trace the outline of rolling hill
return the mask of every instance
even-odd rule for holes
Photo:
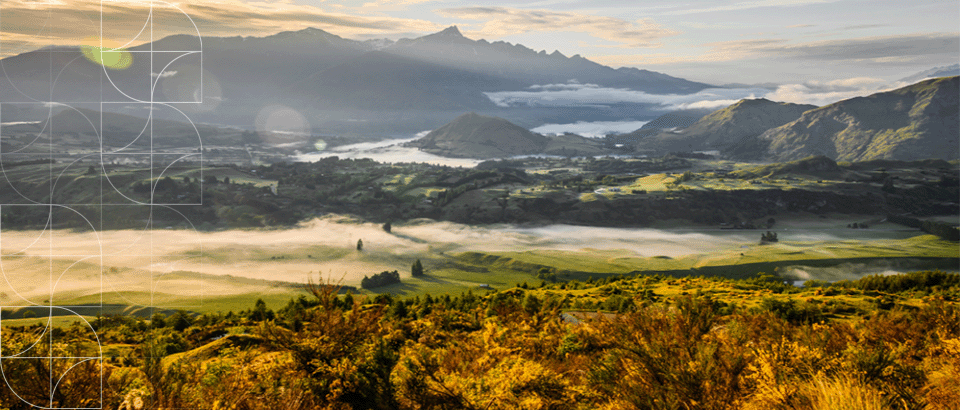
[[[410,143],[424,151],[447,157],[500,158],[520,155],[541,153],[549,142],[547,137],[534,133],[500,118],[484,116],[472,112],[460,116],[453,121],[417,140]]]
[[[444,126],[409,144],[426,152],[447,157],[475,158],[480,159],[505,158],[522,155],[542,154],[572,157],[611,154],[602,141],[570,133],[552,136],[546,136],[533,132],[500,118],[480,115],[471,112],[460,116]]]

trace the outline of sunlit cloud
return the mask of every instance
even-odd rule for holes
[[[678,15],[710,13],[729,11],[738,11],[761,8],[776,7],[793,7],[817,4],[833,3],[840,0],[758,0],[756,1],[747,1],[711,7],[693,8],[685,6],[681,9],[663,12],[658,14],[671,15]]]
[[[152,12],[153,30],[144,30],[151,11],[149,1],[123,0],[58,0],[41,2],[26,0],[3,0],[3,24],[0,28],[1,55],[6,56],[20,53],[50,45],[82,45],[91,38],[98,38],[100,34],[101,3],[103,13],[104,35],[114,41],[131,46],[151,41],[151,33],[154,40],[173,34],[183,34],[209,36],[260,36],[277,32],[312,27],[328,30],[345,37],[363,34],[386,34],[400,32],[427,32],[441,29],[442,25],[425,20],[382,16],[365,16],[328,11],[320,7],[295,3],[289,0],[262,2],[250,2],[239,0],[224,0],[214,3],[168,3],[156,2]]]
[[[931,33],[890,36],[870,37],[792,44],[787,39],[779,38],[737,40],[708,43],[693,48],[708,48],[703,52],[697,52],[678,50],[674,53],[654,53],[592,56],[591,59],[600,63],[615,66],[659,65],[685,63],[703,63],[733,61],[762,58],[775,59],[779,61],[790,59],[795,60],[834,62],[862,62],[882,64],[902,64],[913,63],[932,56],[960,56],[960,33]]]
[[[439,15],[452,18],[482,21],[480,30],[466,30],[466,35],[481,38],[495,38],[531,32],[575,32],[586,33],[594,37],[614,42],[625,48],[650,47],[658,47],[662,38],[678,35],[679,31],[669,29],[650,19],[643,19],[632,21],[611,17],[569,12],[557,12],[545,10],[530,10],[499,7],[465,7],[435,10]]]
[[[744,98],[756,98],[770,91],[762,88],[718,88],[706,89],[696,93],[684,95],[668,94],[651,94],[640,91],[602,87],[594,84],[580,84],[572,83],[535,86],[523,91],[485,93],[493,102],[502,107],[519,106],[532,106],[551,107],[614,104],[619,103],[637,103],[658,105],[662,110],[670,110],[696,108],[721,108]]]
[[[775,88],[747,87],[706,89],[696,93],[685,95],[663,94],[651,94],[635,90],[607,88],[592,84],[573,83],[540,85],[531,87],[523,91],[486,93],[490,100],[502,107],[523,106],[558,107],[562,106],[599,105],[623,103],[637,103],[658,105],[661,110],[702,109],[721,109],[743,99],[764,98],[776,101],[822,106],[846,99],[892,90],[909,85],[905,82],[889,82],[879,78],[863,77],[854,77],[827,81],[811,81],[783,84]]]

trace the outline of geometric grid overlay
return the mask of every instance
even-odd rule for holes
[[[142,0],[143,21],[118,23],[104,18],[104,6],[75,31],[84,44],[79,48],[54,45],[21,54],[0,40],[0,55],[20,54],[0,67],[0,267],[0,376],[20,401],[35,408],[86,409],[103,408],[103,350],[94,325],[84,317],[104,316],[106,296],[127,306],[153,309],[192,308],[158,299],[155,295],[174,295],[187,289],[203,292],[201,278],[172,277],[164,267],[191,259],[193,267],[202,263],[202,247],[196,238],[198,254],[175,258],[160,251],[164,244],[155,241],[156,221],[180,217],[187,228],[194,226],[176,207],[202,204],[203,146],[195,126],[177,105],[203,103],[202,43],[195,23],[174,4],[156,0]],[[3,321],[32,316],[47,319],[32,335],[16,337],[4,331]],[[84,342],[66,340],[53,321],[64,318],[81,321]],[[170,189],[171,175],[193,175],[194,191]],[[191,37],[161,44],[153,33],[168,33],[186,28]],[[35,21],[38,38],[56,22],[51,10],[46,21]],[[75,377],[79,373],[101,375],[96,382]],[[137,116],[112,114],[120,108],[141,112]],[[0,2],[0,33],[4,24],[25,24],[3,20],[3,6]],[[31,227],[26,230],[6,228],[3,224]],[[137,230],[117,231],[112,229],[137,225]],[[84,233],[79,238],[75,232],[65,233],[67,227]],[[174,70],[178,67],[195,67],[191,70]]]

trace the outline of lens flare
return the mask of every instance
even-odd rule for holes
[[[327,145],[326,141],[320,139],[315,142],[314,147],[318,152],[323,151],[326,149]]]
[[[124,49],[104,44],[102,46],[99,39],[85,41],[86,44],[80,46],[82,54],[90,61],[110,69],[117,70],[123,70],[130,67],[133,63],[133,54]]]
[[[310,124],[306,117],[296,110],[292,108],[280,105],[270,105],[262,109],[257,116],[255,122],[256,129],[262,140],[273,143],[306,142],[305,138],[310,137],[312,133],[312,129]]]

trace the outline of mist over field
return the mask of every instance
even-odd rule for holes
[[[531,129],[531,131],[543,134],[558,134],[571,133],[583,136],[589,138],[601,138],[610,134],[622,134],[631,132],[639,129],[649,121],[638,121],[626,120],[624,121],[607,121],[589,122],[579,121],[574,123],[552,124],[544,124],[535,128]]]
[[[355,285],[365,276],[387,270],[407,270],[414,259],[442,260],[464,252],[554,251],[590,254],[601,251],[618,251],[619,255],[636,258],[659,257],[675,258],[729,251],[756,246],[757,231],[590,227],[559,224],[535,227],[500,224],[477,226],[421,219],[395,224],[389,234],[379,224],[333,215],[307,221],[289,229],[257,229],[202,232],[187,230],[117,230],[100,232],[42,231],[5,231],[2,244],[0,297],[34,303],[52,293],[77,296],[101,290],[117,292],[165,293],[185,296],[238,294],[258,288],[241,282],[200,286],[213,278],[246,278],[264,281],[298,283],[325,278],[344,280],[344,284]],[[786,248],[795,247],[800,251],[819,244],[840,241],[908,238],[917,234],[913,231],[891,230],[830,230],[810,221],[808,230],[800,229],[802,220],[779,232]],[[787,278],[835,280],[891,271],[891,265],[873,264],[869,265],[843,265],[833,268],[792,268],[784,272]],[[207,280],[184,275],[185,271],[203,275]],[[363,252],[356,251],[357,240],[363,240]],[[146,303],[142,300],[129,300],[130,304]]]

